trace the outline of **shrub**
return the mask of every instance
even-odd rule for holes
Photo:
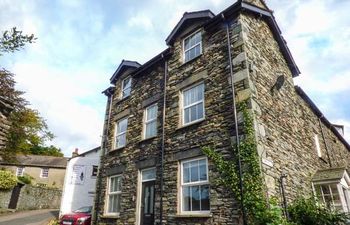
[[[16,176],[10,171],[4,170],[0,170],[0,189],[2,190],[6,190],[11,189],[16,186],[17,182]]]
[[[33,177],[32,177],[28,175],[24,175],[22,176],[18,176],[17,179],[23,183],[26,184],[31,184],[32,182]]]
[[[335,210],[331,210],[323,205],[318,203],[312,198],[300,198],[292,202],[288,209],[291,221],[298,225],[341,225],[346,224],[346,222],[350,217],[344,213]]]

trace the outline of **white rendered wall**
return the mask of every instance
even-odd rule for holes
[[[95,190],[96,178],[92,176],[92,172],[93,166],[99,166],[100,150],[90,152],[85,155],[72,158],[68,161],[65,178],[62,197],[60,211],[60,215],[72,212],[78,208],[85,206],[92,206],[95,194]],[[78,174],[82,175],[80,174],[83,173],[82,180]]]

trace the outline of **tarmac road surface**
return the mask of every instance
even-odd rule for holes
[[[47,209],[43,210],[36,210],[20,212],[16,212],[12,214],[8,214],[3,216],[0,216],[0,225],[45,225],[53,218],[58,217],[59,210],[57,209]]]

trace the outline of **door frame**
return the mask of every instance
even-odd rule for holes
[[[137,190],[136,207],[136,220],[135,225],[141,225],[141,212],[142,194],[142,182],[143,184],[142,177],[142,171],[144,171],[154,169],[156,170],[156,167],[149,167],[151,168],[146,168],[138,170]],[[144,182],[152,181],[152,180],[156,181],[156,178],[149,180],[148,180]],[[156,191],[157,190],[155,190],[154,195]]]

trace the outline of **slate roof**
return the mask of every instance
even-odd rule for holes
[[[5,162],[1,160],[0,165],[4,165],[23,166],[41,167],[56,168],[60,168],[65,169],[67,164],[67,159],[69,158],[61,157],[48,156],[36,155],[18,155],[16,156],[17,162],[15,163],[11,163]]]
[[[332,168],[330,169],[320,170],[315,173],[312,180],[315,181],[323,181],[338,180],[342,179],[346,170],[345,168]]]
[[[140,67],[142,65],[135,61],[126,60],[122,60],[122,61],[115,72],[114,73],[110,79],[110,82],[113,84],[117,78],[119,76],[126,70],[130,68],[135,68],[135,69]]]

